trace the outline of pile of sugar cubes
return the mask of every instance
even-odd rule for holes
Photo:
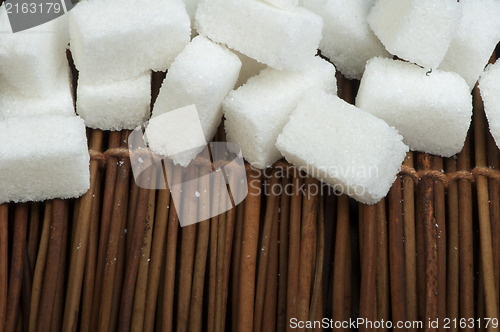
[[[472,90],[478,81],[492,135],[500,147],[500,64],[486,66],[500,38],[500,0],[259,0],[83,0],[65,16],[28,31],[12,34],[4,7],[0,7],[0,139],[0,202],[77,197],[90,187],[85,126],[103,130],[130,130],[147,123],[144,139],[153,151],[185,167],[213,139],[223,119],[227,140],[239,146],[246,161],[256,168],[265,169],[284,157],[290,163],[363,203],[374,204],[387,194],[409,149],[449,157],[461,151],[470,125],[472,112]],[[336,71],[348,79],[361,80],[354,106],[337,96]],[[157,71],[167,71],[154,105],[151,100],[151,76]],[[78,73],[76,95],[72,96],[71,76],[65,51],[68,46]]]

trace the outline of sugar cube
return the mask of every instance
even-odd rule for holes
[[[479,88],[484,104],[484,109],[488,120],[490,131],[498,147],[500,147],[500,62],[498,61],[493,65],[488,65],[485,71],[481,76],[479,83]]]
[[[241,148],[243,157],[256,168],[267,168],[282,157],[275,145],[276,140],[289,118],[291,112],[301,99],[303,94],[310,88],[322,89],[334,94],[337,91],[334,66],[319,57],[315,57],[311,62],[310,67],[305,70],[296,72],[288,71],[280,71],[270,68],[264,69],[260,74],[249,79],[246,84],[230,93],[224,101],[223,106],[225,118],[225,128],[228,141],[238,144]]]
[[[180,53],[190,39],[190,22],[182,0],[171,0],[167,1],[159,0],[90,0],[81,2],[70,12],[69,24],[71,48],[75,64],[81,75],[85,75],[87,81],[103,82],[117,80],[127,80],[138,76],[148,70],[163,71],[169,67],[176,55]]]
[[[85,124],[89,127],[105,130],[112,130],[133,129],[149,119],[150,114],[151,94],[151,72],[148,71],[133,79],[96,84],[92,81],[88,81],[85,77],[80,76],[78,80],[76,109],[78,114],[85,120]]]
[[[55,85],[51,91],[42,96],[25,96],[16,89],[9,85],[5,80],[0,77],[0,119],[11,117],[19,117],[49,115],[74,115],[75,113],[73,102],[72,89],[70,78],[69,66],[66,64],[59,69]]]
[[[146,140],[151,150],[156,153],[163,156],[170,157],[174,163],[183,166],[187,166],[194,157],[207,145],[196,107],[195,105],[191,105],[168,112],[155,117],[151,118],[146,129]]]
[[[462,149],[471,120],[472,108],[472,98],[466,82],[457,73],[423,69],[413,64],[401,61],[381,58],[373,58],[368,63],[360,85],[356,101],[356,106],[384,120],[390,125],[395,127],[404,138],[404,142],[413,150],[421,151],[445,157],[449,157],[457,153]]]
[[[239,87],[246,83],[250,77],[256,76],[259,72],[267,67],[267,66],[241,53],[237,51],[233,51],[239,58],[242,64],[240,72],[237,83],[236,82],[235,88]]]
[[[64,16],[39,26],[26,30],[15,33],[12,32],[5,6],[4,4],[0,9],[0,74],[7,83],[18,90],[25,96],[42,96],[46,95],[52,91],[57,80],[58,69],[67,64],[66,53],[67,41],[67,22]]]
[[[377,0],[368,17],[368,22],[370,26],[389,52],[401,58],[428,68],[437,68],[443,59],[460,22],[461,14],[461,8],[456,0]]]
[[[15,202],[36,201],[57,198],[63,199],[77,197],[85,193],[89,187],[89,156],[84,121],[76,116],[40,116],[41,117],[18,118],[10,118],[0,121],[0,175],[0,203],[11,201]]]
[[[303,97],[278,138],[276,145],[288,161],[312,176],[327,183],[335,189],[365,204],[373,204],[377,202],[387,194],[399,171],[403,160],[408,149],[395,129],[390,127],[384,122],[333,95],[320,90],[311,89]]]
[[[459,26],[444,59],[438,68],[445,71],[452,71],[461,75],[466,81],[472,90],[495,48],[500,39],[500,1],[496,0],[461,0],[459,4],[463,7],[463,16]]]
[[[366,62],[372,57],[381,56],[389,57],[390,55],[382,44],[369,27],[366,20],[369,12],[375,1],[376,0],[302,0],[302,5],[308,9],[322,17],[324,22],[323,31],[323,37],[319,46],[322,54],[330,59],[335,65],[337,70],[350,79],[360,79],[364,70]]]
[[[305,68],[310,60],[316,53],[321,38],[322,18],[301,7],[296,7],[284,10],[257,0],[202,0],[199,4],[196,16],[196,27],[198,32],[217,42],[223,43],[232,48],[260,62],[280,70],[299,70]]]
[[[202,36],[197,36],[192,41],[177,57],[169,70],[163,83],[153,109],[153,117],[175,109],[190,105],[195,103],[206,140],[210,141],[215,134],[222,118],[221,103],[228,92],[232,90],[238,78],[241,63],[237,56],[223,46],[214,43]]]

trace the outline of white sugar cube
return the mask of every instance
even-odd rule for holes
[[[76,109],[78,114],[84,119],[87,126],[104,130],[112,130],[133,129],[149,119],[150,114],[151,94],[151,72],[149,71],[133,79],[121,81],[115,81],[107,83],[96,84],[92,81],[88,81],[83,77],[79,77],[77,89],[77,98]]]
[[[72,84],[70,78],[69,66],[66,64],[60,68],[55,85],[52,90],[41,96],[25,96],[16,89],[9,85],[5,80],[0,77],[0,118],[36,116],[47,115],[74,115],[75,113],[73,102],[72,89]]]
[[[240,72],[237,83],[236,82],[235,89],[241,86],[247,82],[249,78],[255,76],[260,73],[260,71],[266,68],[267,66],[241,53],[237,51],[233,51],[239,58],[242,64]]]
[[[243,1],[231,0],[202,0],[199,5],[196,16],[196,28],[199,33],[207,36],[214,41],[226,44],[227,46],[263,63],[280,70],[299,70],[305,68],[310,60],[316,53],[321,38],[322,18],[303,8],[299,7],[283,10],[257,0],[247,0]]]
[[[241,63],[237,56],[223,46],[214,43],[202,36],[197,36],[192,41],[179,55],[175,60],[167,74],[155,103],[153,111],[153,117],[175,109],[190,105],[195,103],[206,140],[210,141],[215,134],[222,118],[221,103],[228,92],[232,90],[238,78]]]
[[[479,88],[484,104],[484,109],[488,120],[490,131],[498,147],[500,147],[500,62],[498,61],[493,65],[489,65],[481,76],[479,83]]]
[[[71,48],[75,64],[81,75],[85,75],[87,81],[103,82],[111,80],[124,80],[134,78],[148,70],[163,71],[167,69],[177,54],[181,52],[190,39],[190,22],[182,0],[171,0],[167,1],[157,0],[90,0],[80,2],[70,13],[69,25]]]
[[[57,80],[58,69],[67,64],[66,53],[67,42],[67,20],[62,16],[45,24],[30,29],[15,33],[12,33],[5,6],[0,6],[0,76],[10,85],[26,96],[43,96],[52,91]]]
[[[461,151],[470,124],[472,111],[472,98],[466,82],[456,73],[424,69],[410,63],[390,59],[374,58],[369,61],[362,79],[356,99],[356,106],[384,120],[390,125],[395,127],[404,138],[404,142],[413,150],[425,152],[445,157],[449,157]]]
[[[157,154],[171,158],[175,164],[179,164],[186,167],[190,162],[207,144],[200,121],[197,110],[195,105],[191,105],[162,114],[151,119],[146,129],[146,140],[151,150]]]
[[[402,138],[395,129],[390,127],[384,122],[333,95],[328,94],[319,90],[310,90],[305,94],[278,138],[276,144],[287,160],[310,175],[327,183],[340,192],[348,195],[363,203],[372,204],[377,202],[387,194],[399,171],[408,147],[402,143]]]
[[[457,0],[377,0],[368,17],[368,21],[370,26],[389,52],[401,58],[428,68],[437,68],[443,59],[459,24],[462,12]]]
[[[348,78],[353,79],[360,79],[364,70],[366,62],[372,57],[381,56],[389,57],[390,55],[382,44],[369,27],[366,18],[375,0],[302,0],[303,6],[322,17],[324,22],[323,31],[323,37],[320,43],[319,47],[323,55],[329,58],[335,65],[338,71]]]
[[[500,1],[496,0],[461,0],[459,4],[463,7],[463,16],[460,25],[444,59],[438,68],[445,71],[453,71],[461,75],[466,81],[472,90],[500,39]]]
[[[337,91],[334,66],[319,57],[314,57],[308,69],[299,72],[281,71],[270,68],[263,70],[260,74],[249,79],[247,83],[228,95],[223,104],[225,119],[225,128],[228,141],[238,144],[241,148],[243,157],[256,168],[267,168],[281,158],[281,154],[275,146],[276,140],[289,118],[291,112],[301,99],[303,95],[309,88],[322,89],[334,94]]]
[[[299,1],[297,0],[264,0],[265,2],[274,6],[278,8],[286,9],[290,9],[295,7],[298,6]]]
[[[75,116],[43,116],[39,117],[19,118],[11,118],[0,121],[0,203],[11,201],[15,202],[36,201],[57,198],[63,199],[77,197],[85,193],[89,187],[89,156],[84,121]]]

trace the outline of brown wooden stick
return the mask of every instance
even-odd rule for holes
[[[389,319],[390,311],[389,271],[389,267],[387,231],[386,203],[384,197],[380,202],[376,204],[377,232],[377,252],[376,283],[376,295],[377,300],[376,304],[377,312],[377,320],[381,321],[382,320],[386,321]],[[380,330],[386,331],[386,328],[381,328]]]
[[[219,216],[215,216],[211,218],[210,252],[209,267],[209,285],[208,312],[208,326],[207,330],[210,332],[215,332],[216,298],[216,292],[217,270],[217,258],[218,240]]]
[[[90,160],[90,190],[80,199],[81,203],[79,214],[78,222],[75,226],[75,240],[71,245],[71,255],[67,289],[66,294],[65,308],[63,324],[63,331],[75,331],[77,327],[79,307],[85,262],[87,251],[87,245],[90,228],[90,221],[92,209],[92,203],[94,199],[95,187],[99,164],[98,160]],[[102,141],[102,132],[99,130],[92,130],[90,148],[97,151],[101,151]]]
[[[131,326],[131,331],[142,331],[144,323],[146,304],[146,298],[148,283],[149,266],[151,254],[151,249],[153,233],[155,229],[155,214],[156,192],[155,190],[150,190],[149,194],[148,203],[146,223],[144,233],[143,245],[139,262],[139,267],[133,302],[133,310]],[[152,172],[152,183],[156,183],[156,172]]]
[[[347,252],[350,252],[347,239],[349,232],[349,198],[344,195],[339,195],[337,202],[337,224],[335,242],[335,249],[333,275],[332,317],[334,321],[341,321],[347,318],[344,314],[345,307],[344,303],[345,297],[345,280],[344,267],[346,266]]]
[[[235,232],[233,244],[232,271],[232,304],[231,308],[232,330],[235,331],[237,330],[237,323],[239,300],[239,280],[241,252],[243,226],[245,213],[244,212],[245,204],[239,204],[236,208],[236,219]]]
[[[415,229],[415,218],[414,183],[412,178],[404,174],[402,178],[403,192],[403,211],[404,233],[405,270],[406,292],[407,319],[413,321],[417,321],[417,283],[416,260]],[[413,156],[412,152],[408,152],[403,164],[410,167],[413,167]],[[416,328],[411,328],[407,331],[412,332],[416,331]]]
[[[477,184],[478,205],[480,238],[480,248],[483,278],[485,293],[484,291],[486,310],[486,317],[491,318],[498,318],[497,297],[496,292],[498,286],[495,285],[494,265],[493,260],[491,226],[489,212],[488,180],[485,176],[479,175],[476,180]],[[482,104],[478,89],[474,89],[474,112],[475,156],[476,166],[483,167],[487,165],[486,155],[485,124],[485,118]],[[489,326],[487,331],[494,331],[493,327]]]
[[[448,241],[447,272],[447,310],[446,317],[453,319],[459,319],[459,282],[460,278],[459,267],[459,217],[458,213],[459,209],[458,204],[458,184],[454,182],[449,185],[447,195],[447,208],[448,222],[447,237]],[[448,158],[446,161],[446,172],[453,172],[457,170],[456,162],[454,158]],[[450,331],[455,331],[459,330],[455,326],[451,326]]]
[[[312,321],[323,319],[322,301],[323,295],[323,275],[324,265],[325,243],[325,214],[324,197],[319,197],[319,210],[317,220],[317,246],[316,265],[314,273],[314,280],[312,290],[311,303],[309,317],[308,319]]]
[[[225,331],[227,312],[227,305],[228,297],[229,283],[231,264],[232,248],[234,233],[234,227],[236,216],[236,210],[233,206],[233,208],[227,211],[226,226],[225,248],[224,259],[224,270],[222,288],[223,293],[222,314],[222,323],[221,330]]]
[[[0,332],[5,332],[5,327],[8,299],[7,295],[8,293],[8,226],[8,204],[4,203],[5,204],[0,204]]]
[[[277,210],[278,198],[274,193],[276,186],[279,182],[274,171],[273,171],[268,183],[267,202],[265,214],[264,224],[262,232],[262,237],[260,250],[257,280],[257,287],[255,297],[254,329],[254,331],[262,331],[262,320],[264,308],[265,294],[268,274],[267,274],[270,243],[271,239],[271,235],[275,210]]]
[[[193,275],[194,256],[196,241],[196,224],[182,227],[182,237],[180,258],[179,279],[179,291],[177,309],[177,331],[183,332],[188,330],[190,304]],[[197,214],[197,210],[192,208],[193,205],[187,203],[188,199],[192,203],[196,202],[196,197],[194,195],[191,197],[185,197],[183,209],[183,217],[196,218]],[[186,183],[185,188],[186,192],[194,192],[196,187],[191,184]],[[187,177],[191,179],[197,177],[191,172]]]
[[[134,228],[132,230],[132,239],[131,246],[126,265],[123,285],[120,303],[120,312],[118,320],[118,331],[128,332],[130,328],[134,293],[135,284],[136,284],[140,258],[144,235],[148,209],[149,194],[150,190],[148,189],[140,188],[138,197],[137,208],[135,216]]]
[[[276,331],[277,295],[278,292],[277,288],[278,276],[278,244],[279,222],[278,223],[279,213],[276,207],[274,211],[269,247],[268,263],[266,283],[264,307],[262,319],[262,331],[269,332]]]
[[[291,187],[290,176],[285,175],[282,180],[283,193],[281,196],[280,217],[279,238],[279,272],[278,295],[277,322],[277,331],[285,331],[287,325],[286,318],[287,292],[288,264],[289,244],[290,205],[291,197],[290,192],[284,191]]]
[[[293,191],[291,199],[290,212],[290,228],[289,242],[288,269],[287,294],[286,321],[289,322],[291,318],[296,318],[297,316],[298,288],[299,272],[299,266],[298,262],[300,257],[300,243],[301,227],[302,205],[302,194],[300,190],[302,186],[303,181],[299,173],[294,173],[292,182],[293,184]],[[290,324],[286,324],[286,330],[289,331],[291,330]]]
[[[36,328],[39,307],[45,268],[46,264],[50,234],[50,227],[52,215],[52,201],[48,201],[45,205],[44,217],[39,249],[35,266],[33,281],[29,323],[29,331],[34,332]]]
[[[53,203],[53,216],[50,231],[50,236],[47,261],[46,265],[44,281],[40,301],[40,307],[38,313],[38,318],[36,331],[49,331],[54,307],[56,290],[58,282],[58,277],[60,266],[60,258],[62,254],[63,236],[67,216],[68,202],[56,199]]]
[[[240,281],[239,279],[240,289],[238,314],[238,331],[242,332],[253,331],[253,325],[255,286],[255,275],[258,247],[258,241],[260,214],[261,190],[261,183],[260,172],[251,168],[247,173],[247,178],[249,189],[245,204],[245,222],[243,230],[240,270]]]
[[[223,290],[224,266],[225,247],[226,241],[226,233],[227,215],[228,214],[224,213],[219,216],[219,223],[217,239],[218,239],[218,243],[216,261],[216,267],[215,310],[215,322],[214,330],[217,331],[222,330],[223,302],[224,291]],[[225,211],[225,204],[221,200],[218,205]]]
[[[167,228],[169,208],[170,200],[170,191],[167,187],[167,189],[159,191],[158,200],[158,205],[155,218],[155,231],[153,234],[153,243],[150,267],[150,272],[148,276],[148,285],[146,299],[146,304],[144,326],[144,332],[152,332],[154,328],[155,315],[158,297],[161,269],[163,258]]]
[[[319,182],[311,177],[307,177],[305,181],[305,192],[303,201],[301,234],[299,267],[300,271],[299,278],[299,287],[297,309],[297,319],[301,321],[307,321],[309,314],[311,295],[312,275],[314,270],[315,260],[315,256],[317,237],[316,223],[319,200]]]
[[[437,236],[437,225],[434,214],[434,206],[433,201],[434,197],[433,182],[431,178],[423,178],[418,185],[419,198],[424,232],[425,260],[425,282],[426,286],[425,290],[425,321],[429,319],[434,320],[438,317],[438,294],[439,290],[438,281],[438,259]],[[426,170],[431,168],[431,159],[430,155],[421,153],[417,158],[418,168]],[[435,329],[425,324],[425,331],[434,331]]]
[[[360,316],[368,321],[375,321],[374,310],[376,291],[375,282],[376,270],[375,266],[376,244],[376,205],[363,205],[363,233],[364,231],[362,246],[363,257],[361,269],[360,311],[359,310]],[[374,329],[366,325],[364,325],[359,328],[360,331],[371,331]]]
[[[437,238],[438,260],[438,316],[441,318],[447,317],[446,314],[447,305],[446,300],[446,253],[446,220],[445,211],[446,207],[445,202],[445,188],[443,183],[439,181],[434,181],[434,198],[435,216],[437,227]],[[442,172],[444,168],[442,157],[434,156],[431,162],[433,169]],[[444,332],[445,330],[444,324],[440,324],[438,330]]]
[[[173,327],[173,308],[176,266],[177,240],[179,223],[175,205],[174,205],[172,200],[170,204],[170,211],[168,223],[168,227],[166,244],[165,265],[165,272],[164,285],[163,300],[162,327],[163,331],[168,332],[172,331]],[[173,178],[175,183],[179,183],[182,179],[182,174],[174,170]]]
[[[489,179],[489,186],[490,208],[490,214],[492,233],[493,262],[494,266],[495,282],[496,287],[500,288],[500,181],[492,179]],[[491,134],[488,134],[488,140],[487,144],[488,150],[487,154],[488,158],[488,166],[493,169],[500,170],[500,152]],[[497,289],[497,305],[500,305],[500,293]]]
[[[188,330],[193,332],[197,331],[201,332],[203,323],[203,297],[204,283],[208,248],[210,232],[210,220],[201,221],[198,227],[198,240],[196,249],[193,278],[193,285],[190,304],[190,312]]]
[[[353,272],[352,269],[353,262],[352,264],[351,239],[351,234],[348,230],[346,240],[347,246],[345,262],[345,268],[344,291],[343,306],[344,308],[343,313],[343,317],[347,318],[352,316],[353,312],[353,283],[352,276]],[[350,330],[349,328],[346,330]]]
[[[28,204],[26,203],[15,204],[15,218],[12,251],[11,265],[9,275],[8,298],[6,316],[5,332],[15,331],[19,311],[19,305],[21,293],[21,289],[25,251],[26,251],[26,240],[28,217]]]
[[[459,236],[460,244],[459,248],[460,264],[460,317],[469,318],[474,317],[474,283],[473,260],[473,233],[472,222],[473,218],[472,205],[472,192],[471,183],[465,179],[460,179],[458,183],[459,197],[458,195],[459,213]],[[470,170],[470,154],[469,139],[466,139],[464,146],[458,157],[458,170]],[[473,329],[466,329],[464,331],[472,331]]]
[[[87,255],[85,270],[82,299],[82,315],[80,327],[80,331],[85,332],[91,331],[92,309],[93,299],[95,294],[94,289],[96,286],[95,280],[96,276],[99,239],[99,234],[101,191],[101,180],[99,176],[96,180],[96,186],[95,199],[92,205],[92,213],[90,227],[88,252]],[[64,279],[64,274],[62,276]]]
[[[25,317],[29,316],[31,299],[32,287],[32,279],[33,275],[31,269],[29,258],[28,250],[26,249],[24,253],[23,264],[23,272],[21,290],[21,296],[20,301],[21,299],[20,308],[21,310],[19,314],[20,317]],[[22,323],[22,329],[27,332],[28,332],[28,328],[27,324]]]
[[[101,219],[100,221],[99,240],[97,258],[95,281],[95,289],[93,298],[91,320],[91,330],[96,332],[99,319],[99,311],[101,304],[101,297],[103,292],[104,278],[104,272],[106,265],[106,256],[112,217],[116,181],[117,167],[118,159],[109,156],[106,166],[104,189],[102,202],[103,202]],[[120,146],[120,132],[111,132],[109,136],[109,141],[108,148],[116,148]]]
[[[406,284],[405,273],[405,259],[404,236],[403,214],[401,183],[401,177],[398,175],[389,193],[389,228],[390,276],[391,281],[390,288],[391,293],[392,315],[393,321],[406,321],[407,313]]]
[[[35,267],[37,250],[38,250],[39,241],[40,233],[40,202],[31,202],[30,205],[29,227],[28,240],[28,244],[27,249],[30,261],[30,270],[34,271]]]

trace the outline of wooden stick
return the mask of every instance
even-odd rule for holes
[[[363,239],[362,246],[363,256],[361,272],[361,279],[360,302],[359,312],[360,316],[368,321],[375,321],[374,310],[376,291],[375,282],[376,270],[375,265],[376,243],[376,205],[363,205]],[[365,325],[359,328],[360,331],[372,331],[373,329]]]
[[[459,265],[459,229],[458,184],[455,182],[451,182],[448,187],[447,198],[447,207],[448,223],[447,236],[448,244],[447,248],[448,253],[447,266],[447,310],[446,317],[453,319],[459,319],[459,296],[460,292],[459,283],[460,278]],[[456,162],[454,158],[448,158],[446,161],[446,169],[447,173],[457,172],[457,167]],[[450,331],[455,331],[459,330],[455,326],[451,326]]]
[[[96,188],[95,199],[92,205],[92,213],[90,227],[88,252],[86,261],[82,300],[82,315],[80,327],[80,331],[85,332],[91,331],[92,310],[93,299],[95,294],[94,289],[96,285],[95,281],[96,277],[98,249],[99,243],[99,223],[101,195],[101,179],[99,176],[96,180]],[[64,283],[64,273],[62,276],[62,283]]]
[[[349,232],[349,198],[344,195],[339,195],[337,202],[337,226],[336,230],[334,263],[333,276],[333,286],[332,309],[332,317],[334,321],[341,321],[348,318],[344,316],[345,305],[344,303],[345,297],[345,281],[346,276],[344,272],[346,264],[347,254],[350,250],[347,239]]]
[[[319,209],[317,221],[317,246],[316,265],[314,275],[314,280],[312,290],[311,303],[309,317],[308,319],[312,321],[323,319],[322,301],[323,303],[323,275],[324,265],[325,243],[325,214],[324,197],[319,197]]]
[[[254,331],[262,331],[262,320],[264,308],[265,295],[268,273],[267,274],[268,264],[269,252],[274,215],[277,208],[278,200],[278,196],[274,194],[274,190],[279,182],[274,171],[273,170],[268,183],[269,192],[266,193],[268,196],[266,200],[266,207],[264,223],[262,234],[261,246],[259,252],[259,262],[257,280],[257,287],[255,297],[254,329]]]
[[[28,217],[28,203],[15,204],[15,214],[13,239],[11,264],[9,276],[8,297],[6,317],[5,331],[9,332],[15,330],[19,312],[19,305],[21,293],[21,288],[24,264],[24,259],[26,248],[26,240]]]
[[[239,204],[236,208],[236,219],[235,232],[233,244],[232,272],[232,303],[231,310],[232,330],[235,331],[237,330],[237,322],[239,302],[239,281],[241,250],[242,243],[242,238],[244,219],[245,214],[244,212],[245,204]]]
[[[159,191],[158,200],[158,205],[155,218],[155,231],[153,234],[153,243],[150,267],[150,272],[148,276],[148,285],[146,299],[146,304],[144,324],[144,332],[152,332],[154,328],[154,322],[158,296],[161,269],[163,258],[163,254],[167,229],[169,207],[170,201],[170,191],[168,187],[167,189]]]
[[[290,227],[288,265],[287,296],[286,321],[289,322],[291,318],[297,318],[297,308],[299,277],[300,270],[298,262],[300,257],[300,243],[301,227],[302,205],[302,196],[301,189],[303,181],[300,173],[296,172],[293,176],[293,193],[291,198],[290,215]],[[287,332],[291,330],[290,324],[286,324],[286,328]]]
[[[146,299],[148,283],[149,266],[151,254],[151,249],[153,233],[155,229],[155,214],[156,192],[155,190],[150,190],[149,193],[147,213],[145,228],[144,232],[143,247],[141,251],[141,255],[139,261],[139,267],[133,302],[133,309],[131,327],[131,331],[142,331],[144,323],[146,304]],[[156,172],[153,171],[151,183],[156,183]]]
[[[222,287],[223,296],[222,299],[222,321],[221,330],[225,331],[227,312],[227,303],[228,297],[229,283],[231,264],[232,248],[234,233],[234,227],[236,216],[236,210],[233,206],[233,208],[227,211],[226,224],[227,222],[226,229],[225,246],[224,257],[224,269]]]
[[[40,232],[40,202],[31,202],[30,205],[29,227],[28,240],[28,245],[27,249],[30,261],[30,270],[34,271],[35,268],[36,258],[39,242]]]
[[[491,318],[498,318],[497,298],[496,291],[498,286],[495,285],[495,280],[493,259],[491,227],[489,211],[488,179],[480,174],[477,178],[477,187],[480,237],[480,248],[483,278],[485,293],[484,291],[486,310],[486,317]],[[481,99],[477,88],[474,89],[474,112],[475,154],[476,167],[486,167],[487,163],[486,157],[485,122],[485,118]],[[494,331],[493,327],[489,326],[487,331]]]
[[[99,164],[98,160],[90,160],[90,190],[80,199],[81,203],[78,221],[74,228],[75,236],[75,240],[71,245],[71,255],[67,289],[66,294],[65,308],[63,326],[63,331],[75,331],[77,327],[83,275],[87,250],[87,245],[90,228],[90,221],[92,209],[92,203],[94,199],[95,187]],[[92,130],[90,148],[97,151],[101,151],[102,141],[102,132],[99,130]]]
[[[434,320],[438,317],[438,291],[439,293],[438,270],[437,225],[434,214],[434,206],[433,202],[434,198],[433,180],[427,177],[422,179],[418,185],[419,200],[420,211],[424,230],[425,264],[425,322],[429,319]],[[431,158],[429,154],[421,154],[417,158],[417,163],[420,170],[427,170],[431,169]],[[434,331],[435,329],[425,324],[425,331]]]
[[[255,292],[255,275],[258,247],[258,241],[260,214],[261,190],[261,183],[260,172],[252,168],[247,173],[247,181],[249,189],[245,204],[245,222],[243,230],[240,270],[240,281],[239,279],[240,289],[238,314],[238,331],[242,332],[253,331],[253,323]]]
[[[414,184],[413,179],[409,176],[403,175],[402,179],[403,191],[403,211],[404,233],[405,270],[406,292],[407,319],[413,321],[417,321],[417,285],[415,231],[415,214],[414,191]],[[412,152],[408,152],[403,164],[409,167],[413,167],[413,156]],[[409,328],[408,332],[415,332],[416,328]]]
[[[30,265],[29,256],[27,249],[27,244],[24,252],[23,263],[23,272],[21,290],[21,296],[20,301],[21,299],[20,308],[21,310],[19,316],[21,317],[25,317],[29,316],[31,299],[32,287],[32,282],[33,272]],[[27,324],[21,324],[24,331],[28,332],[28,328]]]
[[[262,319],[262,331],[269,332],[276,331],[277,296],[278,291],[277,287],[278,277],[278,253],[279,213],[276,207],[274,211],[269,247],[268,263],[266,283],[264,307]]]
[[[143,241],[148,210],[149,195],[150,191],[149,189],[140,188],[139,191],[137,206],[135,217],[134,227],[131,234],[132,238],[131,246],[127,261],[121,297],[120,312],[118,320],[118,331],[128,332],[130,328],[134,293],[135,284],[136,284],[140,258]]]
[[[29,331],[34,332],[36,328],[41,294],[48,251],[50,235],[50,229],[52,214],[52,201],[48,201],[45,205],[44,217],[39,249],[35,266],[33,281],[29,321]]]
[[[225,248],[226,240],[227,213],[224,213],[219,216],[218,233],[217,237],[218,241],[217,253],[216,258],[216,262],[215,305],[215,310],[214,331],[218,331],[222,330],[223,302],[224,293],[223,289],[224,267]],[[225,210],[225,202],[220,199],[219,206],[221,210]]]
[[[106,257],[108,246],[112,217],[115,190],[118,158],[110,157],[107,160],[105,176],[104,191],[102,198],[103,203],[100,224],[98,248],[95,281],[95,286],[92,306],[91,321],[91,331],[96,331],[99,318],[99,313],[101,306],[101,299],[103,291],[104,279],[104,272],[106,265]],[[118,148],[120,145],[120,132],[111,132],[109,136],[109,141],[108,148]]]
[[[300,248],[300,254],[299,267],[300,271],[299,278],[299,287],[297,309],[297,319],[301,321],[306,321],[309,316],[310,302],[311,296],[310,291],[312,283],[312,275],[314,270],[316,245],[317,239],[316,227],[317,213],[319,201],[319,182],[311,177],[307,177],[305,181],[305,190],[302,213],[302,222]]]
[[[446,220],[445,211],[446,207],[445,202],[445,188],[443,183],[439,181],[434,181],[434,198],[435,216],[437,227],[437,238],[438,260],[438,315],[441,319],[445,318],[447,313],[446,281],[446,238],[447,234],[446,229]],[[431,162],[432,169],[443,172],[444,167],[442,157],[434,156]],[[445,330],[444,324],[439,324],[438,330],[444,332]]]
[[[460,244],[459,248],[460,264],[460,317],[469,318],[474,317],[474,282],[473,259],[473,232],[472,223],[473,219],[472,204],[472,190],[470,181],[466,179],[460,179],[458,183],[459,197],[458,195],[459,215],[459,236]],[[458,170],[470,171],[470,154],[469,139],[467,138],[463,148],[458,157]],[[464,331],[470,331],[474,330],[466,327]]]
[[[387,229],[386,202],[384,198],[376,204],[377,232],[377,256],[376,260],[377,264],[376,271],[376,296],[377,300],[376,304],[377,312],[377,320],[381,321],[382,320],[386,321],[389,319],[390,311],[389,268]],[[380,330],[386,331],[387,329],[381,328]]]
[[[208,314],[208,326],[207,331],[211,332],[215,332],[216,298],[217,269],[217,258],[218,240],[219,216],[215,216],[211,218],[210,232],[211,232],[210,238],[209,271],[209,279]]]
[[[50,327],[55,300],[56,291],[58,282],[58,277],[60,266],[60,259],[62,252],[64,225],[67,221],[67,216],[68,202],[66,201],[56,199],[53,203],[53,216],[50,231],[50,236],[47,260],[43,285],[40,302],[40,307],[38,313],[38,320],[36,328],[36,331],[48,331]]]
[[[287,174],[283,177],[282,182],[283,193],[281,196],[280,216],[279,239],[279,270],[278,297],[277,320],[277,330],[282,331],[286,330],[287,323],[286,318],[287,293],[288,265],[289,243],[290,215],[290,209],[291,193],[286,191],[291,185],[290,177]]]
[[[4,203],[5,204],[0,204],[0,332],[5,332],[5,325],[8,301],[8,296],[7,298],[8,290],[8,223],[8,204]]]
[[[398,175],[389,193],[389,241],[390,263],[389,262],[391,285],[390,283],[392,311],[392,321],[407,321],[407,315],[406,283],[405,274],[405,254],[404,241],[403,208],[401,186],[401,177]]]
[[[173,306],[174,296],[175,279],[176,269],[176,261],[177,245],[178,229],[179,223],[175,205],[171,199],[166,245],[165,266],[164,288],[163,297],[162,330],[166,332],[169,332],[173,330],[173,314],[174,304]],[[182,179],[182,174],[175,169],[174,168],[173,183],[179,183]]]

